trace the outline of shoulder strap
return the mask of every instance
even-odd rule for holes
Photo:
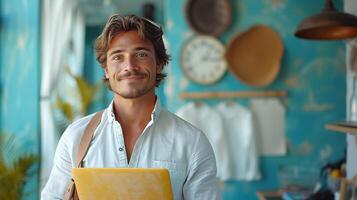
[[[87,125],[83,135],[81,139],[77,154],[76,166],[78,167],[82,167],[82,162],[87,152],[92,138],[95,130],[99,124],[102,116],[103,110],[98,112],[97,112],[90,121],[88,125]],[[73,180],[73,178],[68,187],[64,197],[64,200],[79,200],[78,194],[77,193],[75,184]]]
[[[82,167],[82,162],[87,152],[95,130],[99,124],[100,123],[103,111],[104,110],[97,112],[93,117],[87,126],[81,139],[77,154],[76,163],[77,161],[76,166],[78,167]]]

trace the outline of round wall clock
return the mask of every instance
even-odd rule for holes
[[[191,28],[197,32],[202,34],[206,34],[216,36],[218,36],[225,31],[231,22],[232,16],[232,11],[231,6],[229,0],[187,0],[186,7],[185,6],[186,12],[186,18]]]
[[[197,83],[202,84],[212,84],[216,82],[221,79],[227,70],[227,65],[224,56],[225,46],[215,38],[211,36],[206,36],[202,35],[200,36],[196,36],[186,42],[182,48],[180,62],[181,60],[181,67],[183,71],[187,78]]]

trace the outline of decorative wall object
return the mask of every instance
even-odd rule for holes
[[[222,78],[225,73],[227,68],[226,63],[223,57],[225,46],[215,38],[211,36],[206,36],[200,35],[194,37],[186,42],[186,44],[182,47],[180,60],[182,69],[185,75],[191,80],[197,83],[202,84],[211,84],[215,83]]]

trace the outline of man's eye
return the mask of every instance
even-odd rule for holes
[[[112,60],[116,61],[120,60],[120,56],[118,54],[117,56],[113,56],[112,59]]]
[[[142,58],[146,57],[149,55],[147,53],[143,52],[138,52],[137,55],[137,57]]]

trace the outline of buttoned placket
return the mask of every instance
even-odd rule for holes
[[[119,157],[120,167],[128,167],[130,168],[137,167],[138,163],[139,155],[140,154],[136,152],[140,152],[142,147],[143,140],[148,129],[153,123],[153,119],[149,122],[140,135],[137,140],[134,146],[131,157],[130,161],[128,163],[128,160],[126,152],[125,142],[122,129],[120,124],[112,115],[113,119],[112,121],[114,130],[115,138],[117,139],[118,143],[118,149],[117,147]]]
[[[126,151],[124,139],[122,129],[120,125],[117,121],[114,120],[113,124],[114,134],[117,141],[116,144],[117,144],[116,148],[119,161],[119,163],[120,167],[128,167],[128,165]]]

